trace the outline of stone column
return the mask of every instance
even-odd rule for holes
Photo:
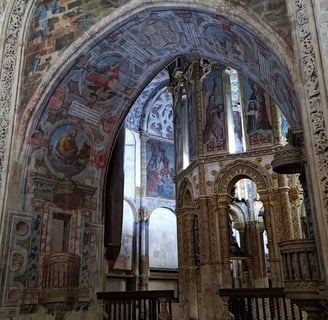
[[[200,255],[200,263],[201,295],[200,299],[202,302],[199,311],[199,319],[221,319],[220,316],[223,311],[222,308],[222,303],[219,298],[217,293],[220,287],[222,287],[223,276],[222,271],[222,259],[220,249],[220,231],[218,222],[219,218],[215,198],[204,197],[199,199],[199,215],[198,213],[199,229]],[[231,278],[230,273],[228,278]]]
[[[282,287],[283,285],[281,265],[281,259],[279,251],[278,243],[277,242],[276,219],[274,210],[271,210],[272,207],[271,202],[274,200],[269,198],[271,198],[270,194],[266,193],[261,193],[260,198],[263,203],[264,209],[264,218],[265,226],[267,233],[268,244],[269,256],[269,260],[271,268],[272,282],[273,287]]]
[[[230,196],[219,196],[217,200],[218,214],[218,223],[220,239],[221,262],[222,268],[222,288],[232,288],[232,279],[230,267],[230,237],[231,237],[229,228],[228,215],[228,206],[231,200]]]
[[[291,211],[293,227],[293,238],[298,239],[302,238],[301,222],[300,218],[301,208],[302,194],[300,190],[296,187],[292,187],[289,192],[289,196],[291,207]]]
[[[294,238],[293,233],[293,225],[291,209],[289,198],[289,190],[288,181],[286,175],[282,174],[278,174],[278,188],[280,203],[280,218],[283,223],[282,223],[284,231],[283,234],[283,240],[289,240]]]
[[[188,306],[187,310],[188,314],[188,318],[194,319],[198,318],[198,308],[197,285],[197,276],[195,262],[195,248],[194,227],[194,223],[195,215],[191,212],[184,212],[184,238],[183,240],[185,243],[185,302]]]
[[[282,137],[281,126],[281,119],[280,115],[278,111],[278,107],[275,102],[271,99],[270,98],[271,114],[272,118],[273,138],[273,143],[276,145],[281,145],[283,141]]]
[[[264,253],[263,234],[263,227],[261,228],[259,223],[255,221],[247,223],[247,231],[249,235],[248,239],[251,246],[249,252],[253,259],[252,264],[252,270],[249,270],[250,275],[251,279],[251,286],[261,288],[268,286],[266,272]]]
[[[141,208],[139,216],[139,272],[139,290],[148,290],[149,274],[149,259],[148,244],[148,240],[149,214],[145,208]]]

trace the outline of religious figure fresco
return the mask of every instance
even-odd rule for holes
[[[217,151],[226,149],[226,133],[225,114],[225,110],[222,93],[222,66],[216,70],[212,71],[205,79],[203,85],[203,99],[205,111],[205,120],[203,132],[203,142],[207,147],[207,151]]]
[[[146,165],[147,179],[147,190],[146,195],[152,197],[160,197],[168,199],[174,199],[175,195],[175,186],[173,182],[174,170],[174,159],[173,144],[160,141],[153,139],[147,141],[146,149],[147,167]]]
[[[72,176],[82,171],[86,166],[89,161],[91,153],[89,138],[85,131],[70,124],[66,124],[57,128],[50,138],[49,147],[49,159],[53,167],[57,170],[64,173],[67,176]]]
[[[246,120],[246,130],[250,147],[265,143],[272,143],[272,127],[271,120],[270,105],[269,98],[262,88],[256,83],[252,80],[249,79],[246,83],[248,84],[244,88],[247,93],[248,98],[246,102],[246,108],[245,112]]]
[[[127,90],[131,89],[128,87],[129,79],[128,73],[129,67],[128,63],[117,56],[106,56],[93,63],[89,61],[89,65],[81,67],[82,76],[79,80],[79,91],[81,95],[87,97],[88,105],[92,106],[101,105],[110,99],[121,90]]]

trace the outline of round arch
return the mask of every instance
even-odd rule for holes
[[[222,0],[216,2],[196,0],[191,3],[161,2],[146,4],[138,0],[120,8],[100,21],[63,52],[44,77],[24,111],[19,126],[19,137],[15,142],[16,154],[21,156],[20,163],[27,163],[27,158],[37,149],[42,149],[47,157],[49,152],[49,147],[45,145],[53,136],[61,134],[57,120],[73,131],[78,125],[78,133],[88,143],[95,140],[95,136],[88,136],[85,132],[93,131],[97,136],[95,144],[91,146],[90,162],[97,168],[93,186],[97,188],[103,185],[104,175],[119,129],[134,101],[151,80],[172,61],[178,56],[203,57],[235,68],[256,81],[261,81],[270,95],[278,101],[292,126],[301,123],[300,115],[292,77],[295,76],[292,54],[286,43],[264,22],[248,14],[245,8],[235,6]],[[29,29],[27,20],[23,19],[20,26],[25,30]],[[237,38],[241,52],[235,52],[233,47]],[[31,149],[31,142],[35,136],[39,139]],[[18,51],[14,58],[21,63],[22,57],[18,57]],[[13,125],[12,117],[8,117],[8,121]],[[80,174],[82,170],[76,169],[74,173]],[[27,171],[21,179],[26,180]],[[29,2],[29,12],[33,11]],[[104,71],[107,77],[101,77]],[[282,86],[288,92],[281,90]]]
[[[85,122],[86,118],[81,109],[88,110],[90,96],[99,100],[93,106],[100,114],[92,114],[95,121],[102,126],[107,135],[102,147],[110,151],[117,132],[130,107],[144,87],[169,63],[179,55],[188,55],[208,58],[233,67],[266,84],[265,89],[282,105],[291,124],[297,125],[301,122],[297,108],[297,103],[288,67],[292,65],[288,59],[290,53],[279,37],[267,26],[261,24],[254,19],[243,20],[244,10],[240,8],[234,11],[226,3],[223,10],[217,3],[214,7],[207,4],[195,4],[185,5],[170,3],[147,6],[138,1],[135,8],[127,13],[125,7],[117,9],[120,14],[116,13],[102,20],[87,33],[66,50],[64,54],[56,61],[56,68],[51,69],[25,111],[31,115],[31,110],[37,110],[31,125],[32,132],[46,118],[49,108],[64,108],[60,106],[52,106],[57,95],[63,94],[65,109],[74,109],[68,117],[75,118],[78,112]],[[229,48],[233,46],[232,39],[237,39],[245,52],[239,55],[232,52]],[[285,86],[294,99],[286,101],[286,95],[281,95],[275,88]],[[101,78],[97,69],[107,69],[112,84]],[[89,88],[93,86],[108,90],[100,96]],[[220,43],[222,36],[227,42],[224,48]],[[263,60],[263,66],[255,61],[251,57]],[[151,37],[156,30],[161,29],[156,37]],[[25,132],[24,123],[21,123],[21,132]],[[268,42],[269,34],[271,38],[275,35],[274,41]],[[173,24],[173,28],[165,23],[169,20]],[[270,69],[270,73],[263,72],[263,68]],[[70,92],[65,91],[64,86],[69,86]],[[116,87],[114,91],[109,90],[111,85]],[[177,31],[185,35],[180,38]],[[285,106],[292,105],[290,109]],[[266,43],[271,43],[271,48]]]
[[[270,190],[270,178],[268,172],[262,167],[253,162],[242,160],[238,160],[229,164],[222,169],[216,178],[214,185],[214,193],[220,195],[231,195],[234,186],[237,181],[241,179],[246,178],[250,179],[254,181],[257,187],[258,192],[264,192]]]

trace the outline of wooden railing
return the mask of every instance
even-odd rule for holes
[[[172,315],[171,302],[174,297],[174,291],[165,291],[156,290],[152,291],[138,291],[116,292],[97,292],[97,300],[103,300],[103,319],[118,320],[168,320],[172,319]]]
[[[220,297],[224,300],[228,300],[228,305],[229,311],[233,316],[235,320],[302,320],[306,320],[299,308],[288,299],[285,296],[283,288],[244,288],[240,289],[223,289],[219,290]]]

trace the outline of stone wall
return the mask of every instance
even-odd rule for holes
[[[323,70],[328,70],[328,4],[327,0],[315,0],[314,3],[314,12],[316,20],[316,28],[318,32],[320,50],[321,52],[322,64]],[[328,74],[326,73],[325,75],[326,91],[328,91]]]

